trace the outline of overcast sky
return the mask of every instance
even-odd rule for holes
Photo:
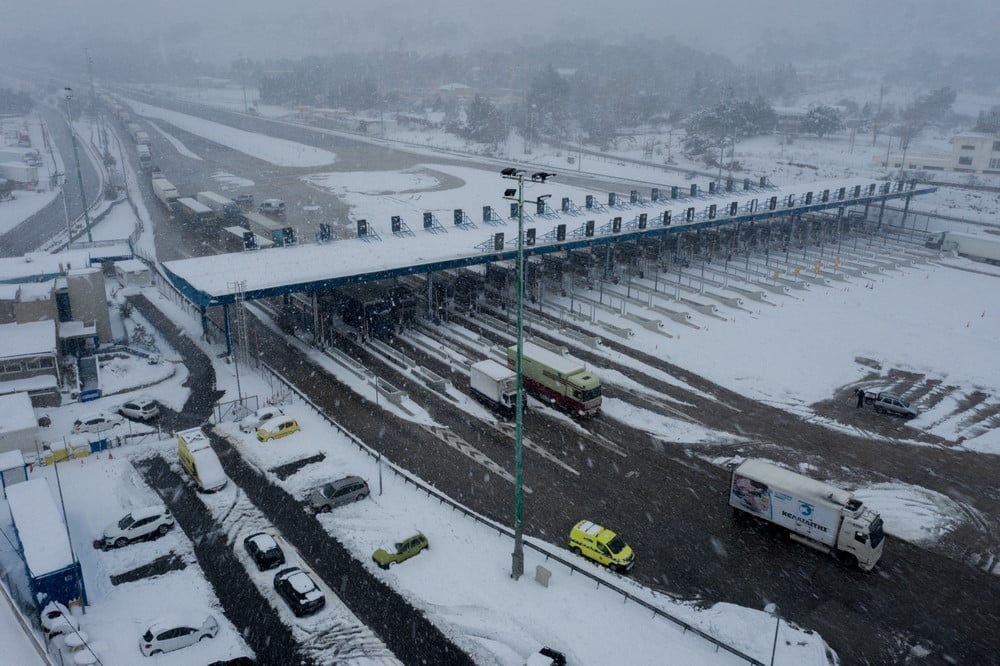
[[[494,47],[516,36],[535,35],[552,40],[586,35],[614,43],[636,34],[674,36],[687,45],[733,57],[737,62],[766,36],[772,41],[802,37],[842,41],[846,50],[873,43],[907,52],[929,43],[940,52],[994,48],[995,32],[1000,22],[1000,3],[984,0],[943,3],[936,0],[900,0],[890,3],[852,0],[824,3],[801,0],[705,0],[682,2],[675,0],[580,0],[487,2],[472,0],[285,0],[281,2],[246,0],[143,2],[132,0],[47,0],[43,2],[4,2],[0,41],[25,37],[46,43],[49,37],[68,50],[90,44],[92,53],[106,40],[129,40],[168,50],[184,48],[199,59],[230,63],[241,52],[258,57],[321,55],[335,51],[398,48],[420,51],[464,51],[479,45]]]

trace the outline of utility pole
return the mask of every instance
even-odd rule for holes
[[[89,54],[88,49],[85,49],[90,87],[92,116],[97,126],[99,138],[101,142],[102,150],[102,159],[106,159],[108,155],[107,138],[100,120],[93,74],[93,59]]]
[[[523,322],[524,276],[523,194],[524,182],[524,171],[509,166],[501,171],[502,178],[517,181],[517,187],[504,190],[504,198],[518,202],[517,273],[516,373],[515,442],[515,516],[514,523],[515,541],[512,556],[512,566],[511,577],[516,581],[524,572],[523,532],[523,416],[524,398],[523,375]],[[531,174],[531,182],[544,182],[556,174],[543,172]]]
[[[248,113],[247,93],[246,86],[246,64],[245,57],[241,51],[239,55],[240,59],[241,79],[242,85],[244,108],[244,113]]]
[[[66,104],[67,120],[70,130],[78,180],[84,215],[85,219],[88,242],[92,242],[91,223],[79,159],[76,135],[73,128],[72,117],[70,111],[70,101],[72,98],[72,89],[67,86],[64,90]]]

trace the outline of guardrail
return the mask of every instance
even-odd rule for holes
[[[415,487],[477,522],[513,539],[514,535],[513,531],[472,511],[385,458],[335,421],[297,387],[266,362],[262,362],[262,367],[266,370],[333,427],[357,446],[360,450],[387,467],[407,483],[412,483]],[[763,662],[756,659],[729,645],[698,628],[668,613],[660,608],[597,576],[529,541],[524,541],[524,547],[529,548],[544,556],[546,561],[555,561],[567,568],[571,575],[579,574],[594,581],[598,588],[602,586],[623,596],[624,600],[633,602],[647,609],[655,616],[667,620],[682,628],[685,633],[690,632],[715,645],[717,651],[721,649],[756,666],[764,666]]]

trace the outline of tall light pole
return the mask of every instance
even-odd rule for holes
[[[514,519],[515,541],[512,557],[512,566],[511,577],[516,580],[524,573],[523,532],[523,409],[524,402],[523,385],[523,312],[524,290],[524,256],[523,207],[524,171],[510,167],[501,170],[502,178],[517,181],[517,187],[504,190],[504,198],[518,202],[517,272],[516,359],[515,456],[515,515]],[[541,172],[530,175],[531,182],[544,182],[556,174]]]
[[[78,180],[84,215],[85,219],[88,242],[92,242],[91,225],[80,164],[76,136],[72,124],[72,117],[70,111],[70,101],[72,98],[72,88],[66,87],[64,92],[66,103],[67,120],[70,130]]]

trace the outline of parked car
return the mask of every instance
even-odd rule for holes
[[[309,498],[312,508],[319,512],[327,512],[338,506],[363,499],[370,494],[369,487],[365,480],[357,476],[349,476],[326,484],[312,491]]]
[[[400,542],[395,544],[395,552],[389,552],[380,548],[373,553],[373,559],[382,569],[388,569],[393,565],[404,561],[419,554],[422,550],[429,549],[429,544],[427,539],[422,533],[418,533]]]
[[[564,654],[558,651],[548,647],[543,647],[531,655],[525,663],[525,666],[566,666],[567,662]]]
[[[300,616],[319,611],[325,606],[325,597],[307,573],[297,567],[289,567],[279,571],[274,578],[274,586],[276,591],[285,601],[296,616]]]
[[[270,198],[262,201],[258,207],[258,212],[262,214],[280,216],[284,216],[286,207],[284,201],[274,198]]]
[[[146,397],[140,397],[123,403],[118,409],[118,413],[123,416],[130,419],[142,421],[147,421],[158,416],[160,412],[158,403],[153,399]]]
[[[165,535],[175,524],[174,518],[169,510],[161,505],[133,510],[116,522],[106,527],[103,533],[103,542],[106,547],[120,548],[138,539],[153,538]]]
[[[617,533],[588,520],[580,520],[571,530],[569,538],[569,549],[574,552],[607,567],[623,573],[631,570],[635,561],[635,554],[630,546],[625,543]]]
[[[51,637],[61,634],[68,634],[80,629],[80,625],[78,619],[72,615],[66,606],[57,601],[50,601],[42,610],[40,614],[40,619],[43,629],[47,636]]]
[[[295,419],[284,416],[280,416],[266,422],[260,426],[257,431],[257,439],[262,442],[274,439],[278,439],[293,434],[301,429]]]
[[[103,432],[122,424],[123,420],[121,416],[105,412],[98,412],[86,415],[78,419],[74,422],[73,429],[73,433],[82,433],[86,432],[93,433]]]
[[[242,419],[239,426],[241,431],[248,433],[255,433],[262,424],[276,417],[284,414],[281,408],[276,406],[268,406],[259,409]]]
[[[213,638],[218,634],[219,625],[215,617],[210,614],[206,616],[193,616],[189,617],[173,616],[164,618],[150,625],[140,638],[139,645],[141,653],[145,656],[150,656],[172,651],[187,647],[207,638]]]
[[[253,195],[248,193],[241,193],[243,194],[238,194],[232,197],[232,200],[244,210],[248,210],[253,207],[254,199]]]
[[[919,414],[918,410],[912,407],[909,402],[898,395],[884,392],[878,392],[873,398],[872,403],[876,412],[881,413],[886,413],[907,418],[915,418]]]
[[[244,538],[244,546],[260,571],[268,570],[279,566],[285,563],[285,555],[273,536],[263,532],[259,532]]]

